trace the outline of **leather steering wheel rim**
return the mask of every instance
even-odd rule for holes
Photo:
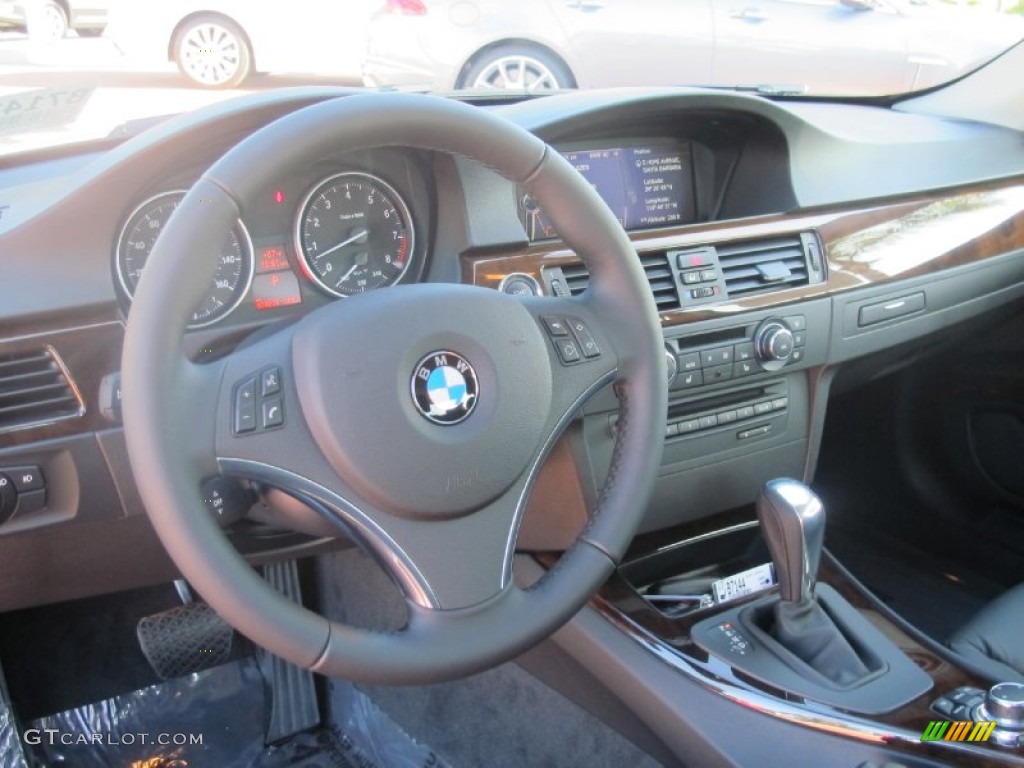
[[[220,615],[254,642],[292,662],[321,673],[367,683],[404,684],[435,682],[482,670],[523,652],[569,619],[610,574],[636,532],[660,462],[666,406],[665,366],[658,314],[638,259],[625,232],[592,187],[540,139],[487,111],[437,97],[402,94],[366,94],[325,101],[287,115],[248,136],[212,166],[191,189],[158,238],[138,286],[130,313],[122,361],[124,426],[133,472],[154,529],[182,574]],[[478,490],[457,523],[435,521],[425,510],[410,522],[371,492],[354,493],[363,477],[338,478],[338,494],[330,481],[305,482],[300,494],[363,542],[369,537],[385,567],[399,568],[373,528],[426,531],[442,525],[467,525],[513,492],[518,495],[504,519],[513,539],[535,470],[558,433],[596,390],[613,381],[621,404],[612,467],[588,525],[555,568],[527,589],[502,581],[499,588],[434,604],[406,595],[411,610],[407,627],[397,632],[373,632],[333,622],[286,599],[267,585],[237,553],[204,508],[199,489],[201,478],[240,467],[288,462],[229,461],[224,454],[269,442],[230,434],[230,412],[237,372],[272,359],[298,382],[286,392],[291,429],[313,432],[320,447],[333,428],[335,396],[318,390],[301,352],[347,319],[400,310],[400,301],[428,310],[452,305],[518,328],[509,355],[531,353],[538,376],[554,390],[579,388],[574,397],[557,405],[525,446],[522,474],[509,469],[506,487],[485,499]],[[213,275],[209,243],[217,243],[252,202],[283,174],[331,153],[382,147],[416,148],[461,155],[489,167],[524,188],[538,200],[564,240],[589,266],[592,282],[582,297],[518,301],[493,291],[462,286],[399,286],[316,310],[298,323],[299,329],[215,363],[192,363],[181,350],[188,318]],[[585,365],[562,368],[542,330],[541,312],[586,319],[606,352],[591,375]],[[497,449],[489,419],[508,418],[497,406],[463,434]],[[410,416],[408,425],[439,445],[456,444],[456,427],[425,427]],[[503,352],[488,348],[477,353],[481,372],[509,370]],[[303,474],[292,465],[275,475],[286,489]],[[322,414],[312,404],[317,397],[329,401]],[[443,578],[453,567],[430,563]],[[507,397],[496,378],[494,400]],[[356,516],[359,507],[375,510],[372,516]],[[410,408],[396,401],[396,413]]]

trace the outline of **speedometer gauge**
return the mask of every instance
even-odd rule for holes
[[[212,324],[227,315],[241,302],[251,283],[253,272],[253,249],[249,234],[239,220],[226,237],[220,249],[209,257],[217,259],[214,277],[206,293],[192,315],[189,328],[197,328]],[[122,288],[129,299],[133,296],[146,263],[157,239],[176,208],[186,195],[186,191],[172,191],[157,195],[143,202],[130,215],[121,232],[117,245],[117,272]]]
[[[295,246],[309,277],[327,292],[337,296],[347,296],[391,285],[399,281],[408,270],[414,242],[414,229],[408,206],[395,189],[380,178],[361,172],[347,172],[332,176],[322,181],[309,192],[300,208],[295,230]]]

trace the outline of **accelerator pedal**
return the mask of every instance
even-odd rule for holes
[[[137,624],[136,633],[143,653],[156,674],[163,680],[168,680],[214,667],[227,662],[231,653],[234,631],[216,612],[204,603],[190,602],[143,618]]]
[[[270,714],[265,740],[268,745],[318,726],[321,719],[312,672],[290,663],[271,653],[259,650],[260,668],[268,685],[270,701]],[[270,585],[294,602],[301,604],[301,591],[296,560],[266,564],[263,568],[263,576]]]

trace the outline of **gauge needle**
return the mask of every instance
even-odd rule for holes
[[[355,255],[353,264],[337,282],[334,287],[340,287],[353,273],[358,268],[366,265],[369,260],[369,254],[365,252],[360,252]]]
[[[346,272],[337,282],[334,286],[338,289],[358,267],[358,264],[353,264]]]
[[[321,253],[316,256],[316,259],[319,260],[336,251],[352,243],[364,238],[368,235],[368,229],[361,229],[340,243]]]

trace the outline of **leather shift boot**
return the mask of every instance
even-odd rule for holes
[[[825,677],[840,685],[849,685],[867,676],[870,672],[851,645],[828,615],[815,600],[799,603],[779,601],[774,605],[774,624],[769,633],[784,647]]]

